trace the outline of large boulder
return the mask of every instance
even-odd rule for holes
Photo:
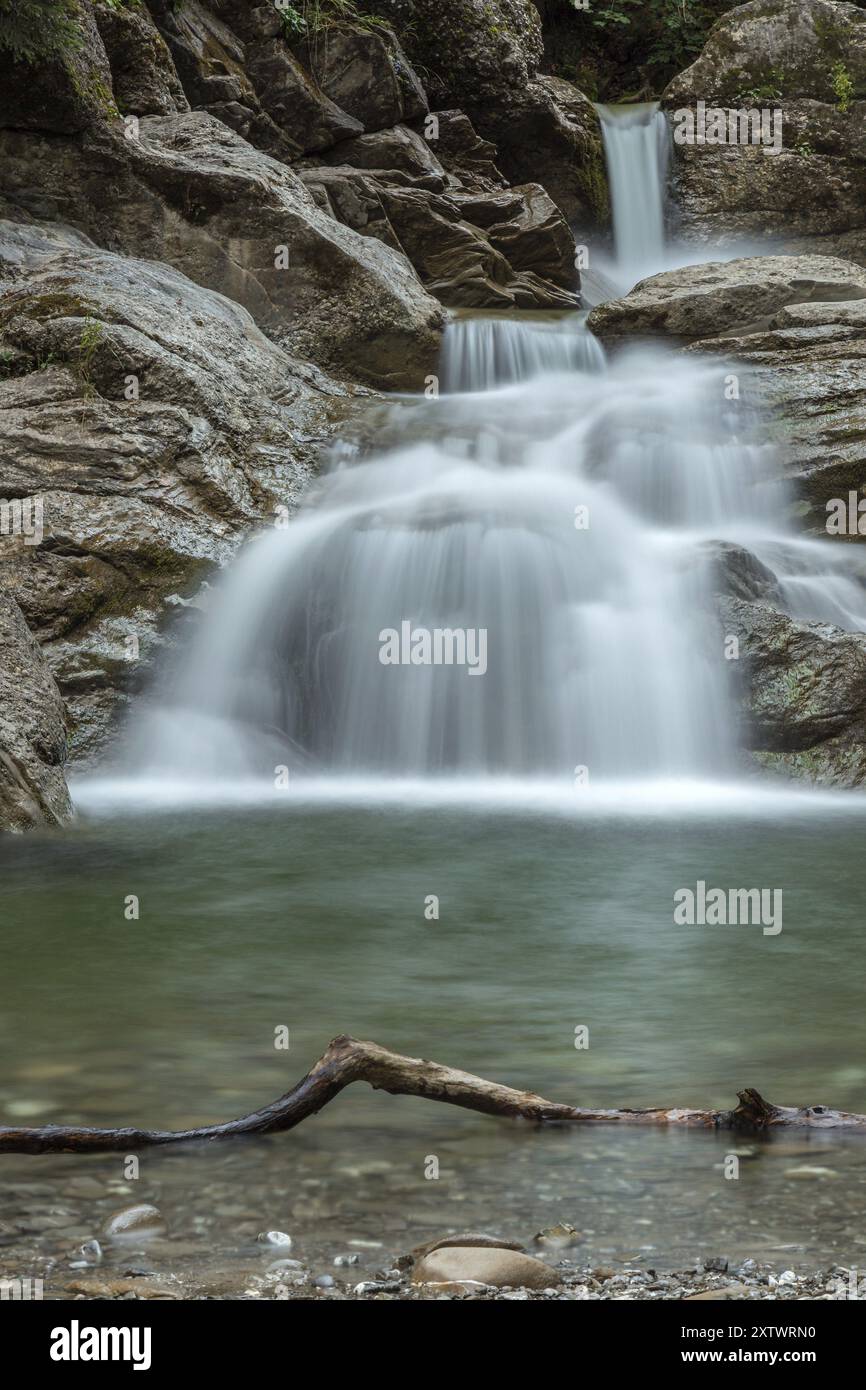
[[[755,145],[677,144],[674,186],[681,235],[688,241],[722,245],[761,240],[789,250],[815,249],[866,261],[866,12],[854,5],[827,0],[752,0],[722,17],[712,30],[703,51],[694,64],[671,82],[663,97],[669,109],[695,109],[698,101],[726,109],[762,108],[781,111],[783,150],[772,154]]]
[[[569,221],[581,234],[609,224],[610,210],[605,160],[598,117],[592,103],[579,89],[561,78],[540,74],[502,105],[467,102],[474,123],[486,138],[496,144],[497,164],[511,183],[522,184],[530,181],[540,183]]]
[[[411,60],[424,73],[426,88],[435,106],[459,105],[507,101],[520,93],[539,68],[543,46],[539,14],[532,0],[413,0],[410,7],[401,0],[358,0],[358,8],[391,21]]]
[[[66,756],[66,734],[63,702],[40,649],[16,603],[6,591],[0,569],[0,831],[22,831],[45,825],[59,825],[72,814],[63,769]]]
[[[718,19],[701,54],[691,66],[672,80],[665,93],[666,104],[703,101],[722,106],[736,106],[744,96],[756,98],[756,104],[776,101],[775,92],[782,101],[806,99],[835,105],[838,97],[833,65],[841,61],[848,69],[856,92],[866,98],[866,15],[857,6],[837,0],[751,0]]]
[[[0,550],[0,580],[40,642],[69,707],[75,757],[92,754],[128,697],[140,688],[169,627],[189,614],[188,603],[214,566],[228,560],[247,531],[291,510],[317,467],[321,448],[349,399],[346,389],[292,358],[260,332],[244,309],[165,265],[113,255],[59,229],[0,223],[0,437],[6,489],[13,498],[39,497],[44,510],[42,542],[31,546],[9,539]]]
[[[727,596],[719,602],[725,632],[739,638],[739,659],[729,664],[741,700],[743,744],[762,767],[814,783],[851,787],[866,784],[866,635],[849,633],[828,624],[800,624],[767,604]]]
[[[379,25],[371,27],[349,22],[331,24],[320,33],[306,36],[295,50],[321,90],[329,99],[358,122],[366,132],[377,131],[420,116],[428,110],[428,103],[424,89],[394,33]]]
[[[95,6],[95,18],[107,55],[115,101],[123,115],[170,114],[190,108],[166,43],[144,6],[127,7],[98,0]]]
[[[866,299],[866,270],[854,264],[818,255],[795,257],[754,257],[689,266],[647,278],[624,297],[598,305],[591,313],[587,324],[604,342],[634,336],[675,338],[684,342],[752,332],[767,325],[771,317],[786,306]]]
[[[336,166],[304,169],[302,177],[319,202],[344,223],[405,253],[428,290],[449,307],[501,308],[567,308],[579,305],[572,234],[558,209],[539,185],[490,192],[477,192],[447,187],[443,175],[430,168],[426,175],[404,171],[404,182],[395,182],[397,171],[367,170]],[[379,137],[364,137],[353,146]]]
[[[269,335],[292,352],[367,384],[398,389],[418,389],[435,362],[442,320],[441,309],[424,290],[407,259],[372,238],[360,236],[319,209],[299,178],[284,164],[253,147],[208,112],[140,119],[137,138],[125,138],[119,122],[86,133],[76,141],[60,141],[13,131],[0,131],[3,185],[10,200],[39,217],[68,222],[110,248],[169,262],[201,285],[223,292],[248,309]]]

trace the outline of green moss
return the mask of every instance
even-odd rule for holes
[[[6,322],[15,317],[21,317],[34,320],[72,317],[73,318],[89,318],[94,312],[93,306],[77,295],[61,291],[44,294],[26,295],[17,300],[13,297],[8,300],[2,321]]]
[[[603,152],[600,146],[591,152],[585,163],[577,169],[576,178],[582,199],[587,205],[595,222],[604,226],[610,221],[610,197]]]
[[[89,70],[83,76],[70,69],[70,77],[73,88],[82,103],[88,107],[95,108],[108,119],[119,118],[120,114],[111,91],[96,70]]]

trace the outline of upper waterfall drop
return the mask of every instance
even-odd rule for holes
[[[609,181],[617,267],[630,286],[640,279],[665,268],[665,202],[671,143],[670,133],[665,115],[656,102],[631,105],[596,105],[602,131]]]
[[[442,390],[450,393],[484,391],[499,386],[528,380],[548,372],[602,371],[606,357],[600,343],[585,327],[585,313],[523,315],[520,320],[501,314],[462,316],[448,324],[444,334],[440,373]]]

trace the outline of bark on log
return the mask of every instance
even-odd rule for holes
[[[403,1056],[375,1044],[341,1036],[332,1041],[321,1058],[291,1091],[261,1110],[225,1123],[181,1131],[144,1130],[135,1128],[103,1129],[54,1125],[32,1128],[0,1127],[0,1153],[93,1152],[123,1151],[188,1142],[212,1142],[245,1135],[259,1135],[289,1130],[319,1110],[351,1083],[364,1080],[374,1089],[451,1104],[490,1115],[522,1119],[537,1124],[574,1124],[605,1123],[663,1125],[755,1132],[790,1126],[866,1132],[866,1116],[817,1106],[801,1108],[773,1106],[751,1088],[739,1093],[739,1103],[732,1111],[673,1108],[627,1109],[587,1109],[550,1101],[534,1093],[519,1090],[426,1060]]]

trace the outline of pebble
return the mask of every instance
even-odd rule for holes
[[[735,1283],[717,1289],[713,1289],[691,1294],[684,1298],[683,1301],[715,1301],[748,1297],[748,1286],[740,1283]]]
[[[544,1229],[536,1234],[533,1238],[534,1243],[545,1248],[554,1249],[568,1249],[580,1243],[584,1238],[570,1223],[561,1223],[555,1226]]]
[[[86,1176],[81,1176],[72,1179],[64,1189],[64,1196],[80,1199],[99,1198],[103,1196],[105,1191],[103,1184],[92,1177]]]
[[[403,1287],[401,1281],[394,1280],[392,1281],[366,1281],[354,1286],[353,1292],[356,1294],[365,1294],[373,1292],[391,1292],[399,1290]]]
[[[286,1233],[275,1230],[260,1233],[257,1237],[257,1243],[264,1246],[281,1247],[288,1249],[292,1247],[293,1243],[292,1237]]]
[[[316,1277],[313,1281],[315,1287],[324,1288],[330,1288],[335,1286],[335,1281],[332,1275],[327,1274],[323,1274]]]
[[[795,1167],[789,1168],[784,1171],[784,1176],[788,1178],[833,1178],[839,1175],[836,1171],[826,1167],[811,1165],[800,1165]]]
[[[107,1218],[102,1228],[103,1235],[113,1240],[134,1239],[142,1239],[164,1233],[166,1224],[158,1208],[149,1204],[141,1203],[120,1209]]]
[[[20,1100],[7,1103],[4,1108],[7,1114],[14,1118],[33,1118],[56,1109],[56,1103],[32,1100]]]

